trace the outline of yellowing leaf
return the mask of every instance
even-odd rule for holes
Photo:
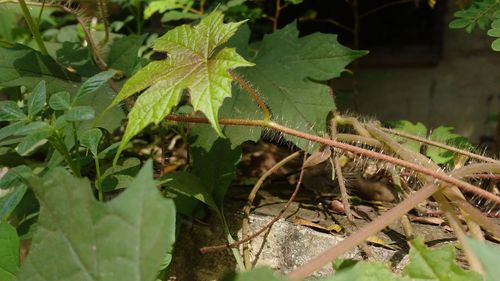
[[[165,52],[169,55],[166,60],[152,62],[129,79],[110,106],[114,106],[124,99],[140,91],[147,89],[137,100],[129,115],[129,122],[117,153],[117,156],[132,137],[138,133],[150,123],[159,123],[179,101],[182,93],[188,89],[194,110],[200,111],[204,113],[218,134],[222,135],[217,119],[219,107],[221,106],[223,99],[231,95],[231,77],[228,73],[228,70],[244,66],[254,65],[237,54],[233,48],[216,49],[229,39],[243,22],[223,24],[223,15],[219,12],[213,12],[205,18],[196,26],[182,25],[168,32],[154,43],[154,50],[161,52]]]

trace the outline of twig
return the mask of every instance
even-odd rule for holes
[[[258,180],[252,189],[248,196],[247,202],[243,209],[244,215],[242,223],[242,239],[248,238],[249,224],[249,215],[252,205],[254,199],[258,191],[266,179],[287,163],[300,155],[301,151],[297,151],[283,159],[277,163],[263,174]],[[244,243],[243,248],[245,266],[247,270],[250,270],[251,264],[249,252],[248,243]]]
[[[385,4],[373,9],[362,14],[360,16],[361,19],[365,17],[375,13],[386,8],[390,8],[389,7],[401,4],[404,4],[416,1],[414,0],[398,0],[400,1],[396,1]]]
[[[301,185],[304,172],[305,169],[301,169],[300,175],[295,188],[292,194],[289,199],[285,205],[275,217],[268,223],[263,227],[251,235],[250,235],[245,239],[240,240],[230,244],[211,246],[203,247],[199,249],[201,253],[206,253],[216,251],[224,250],[224,249],[236,247],[253,239],[261,234],[271,227],[275,222],[279,220],[284,213],[289,207],[295,198],[297,194],[300,189],[300,185]],[[306,156],[304,154],[304,163]]]
[[[354,31],[353,29],[335,20],[331,19],[316,19],[316,21],[321,22],[325,22],[333,24],[349,32],[353,33]]]

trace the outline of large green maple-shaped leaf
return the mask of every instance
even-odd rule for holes
[[[272,111],[274,121],[307,133],[320,134],[326,131],[326,118],[328,113],[336,107],[328,86],[316,81],[323,81],[338,77],[347,65],[354,60],[368,53],[367,52],[352,50],[339,44],[336,35],[317,33],[298,38],[299,33],[295,22],[269,35],[265,36],[257,55],[253,61],[256,65],[255,67],[236,70],[241,76],[257,89]],[[221,115],[236,118],[246,118],[254,116],[257,108],[255,102],[249,102],[248,93],[243,92],[234,94],[231,99],[227,99],[221,109]],[[254,140],[260,136],[260,130],[251,131],[246,128],[229,128],[225,128],[225,133],[232,141],[234,146],[245,140]],[[302,148],[307,148],[307,142],[294,138],[289,139]],[[241,44],[241,40],[234,45],[242,48],[237,44]]]
[[[240,56],[231,48],[217,49],[220,45],[226,42],[243,22],[223,24],[223,15],[219,12],[215,12],[202,19],[197,26],[182,25],[168,32],[163,36],[157,39],[154,45],[155,51],[167,52],[168,58],[164,60],[152,62],[129,79],[110,106],[114,106],[124,99],[138,92],[148,88],[137,100],[129,115],[129,123],[124,134],[117,156],[130,139],[150,123],[158,123],[177,105],[184,90],[189,90],[192,104],[195,110],[203,112],[217,132],[222,134],[217,121],[218,110],[222,103],[223,99],[231,95],[231,79],[228,70],[244,66],[250,66],[254,65],[248,62]]]
[[[51,281],[55,280],[78,281],[97,281],[130,280],[141,281],[154,280],[166,253],[171,251],[175,235],[175,208],[172,200],[163,198],[156,188],[152,172],[152,164],[150,160],[122,195],[110,202],[104,203],[97,202],[91,192],[89,180],[76,178],[61,168],[55,169],[41,180],[32,180],[32,186],[41,204],[38,226],[29,255],[21,268],[18,280]]]

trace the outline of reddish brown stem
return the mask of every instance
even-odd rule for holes
[[[225,125],[256,126],[265,127],[279,131],[283,133],[326,145],[372,158],[377,159],[416,171],[430,176],[456,186],[465,191],[473,193],[483,198],[491,201],[500,204],[500,197],[480,188],[452,177],[444,173],[433,170],[425,167],[380,153],[368,150],[362,148],[321,137],[309,134],[286,127],[273,122],[268,123],[261,120],[229,119],[219,119],[219,123]],[[167,120],[176,121],[196,123],[208,123],[207,118],[174,116],[170,115],[166,117]]]

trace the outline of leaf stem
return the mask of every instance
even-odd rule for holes
[[[253,87],[243,79],[233,70],[228,71],[230,75],[246,92],[250,94],[257,104],[262,111],[264,116],[263,115],[263,120],[268,123],[271,119],[271,114],[269,108]]]
[[[57,132],[56,132],[54,136],[53,136],[47,139],[52,145],[63,157],[67,163],[74,175],[78,177],[81,177],[80,171],[74,163],[68,150],[64,142]]]
[[[79,150],[79,143],[77,133],[76,123],[75,122],[71,122],[72,126],[72,130],[74,143],[74,150],[76,158],[76,166],[79,171],[81,167],[81,160]]]
[[[103,202],[103,193],[101,181],[101,174],[100,170],[99,159],[97,155],[93,155],[94,161],[95,161],[96,173],[96,185],[98,193],[98,200],[101,202]]]
[[[18,2],[20,6],[27,24],[39,48],[42,55],[47,56],[48,52],[41,36],[39,31],[38,26],[34,21],[30,13],[26,3],[25,0],[19,0],[19,2]]]

